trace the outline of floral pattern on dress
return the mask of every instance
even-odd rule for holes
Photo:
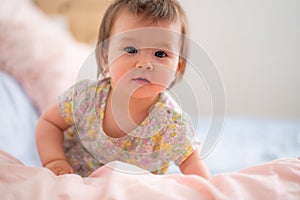
[[[174,100],[166,93],[162,93],[157,103],[153,106],[145,120],[135,129],[125,136],[118,138],[112,138],[105,134],[102,128],[102,124],[104,116],[107,97],[110,91],[110,79],[105,79],[97,82],[93,82],[88,80],[82,81],[76,84],[59,97],[59,108],[64,120],[72,126],[64,132],[65,139],[64,146],[67,159],[73,167],[75,172],[83,176],[87,176],[96,169],[106,163],[117,160],[132,164],[157,174],[165,174],[171,161],[179,166],[194,150],[193,143],[195,136],[191,121],[188,116],[183,114]]]

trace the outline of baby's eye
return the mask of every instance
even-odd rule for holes
[[[157,51],[156,53],[155,51],[155,56],[161,58],[167,57],[168,56],[165,52],[161,51]]]
[[[137,49],[133,47],[127,47],[123,49],[128,53],[132,54],[137,53]]]

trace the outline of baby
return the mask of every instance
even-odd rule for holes
[[[191,124],[187,117],[181,112],[177,104],[165,90],[171,87],[185,72],[188,44],[184,36],[189,34],[187,17],[177,1],[173,0],[115,0],[107,9],[100,27],[96,52],[98,68],[98,81],[83,80],[77,83],[60,96],[59,101],[41,116],[36,129],[36,140],[38,150],[43,166],[51,170],[57,175],[72,173],[87,176],[97,168],[111,161],[117,160],[129,163],[157,174],[165,174],[170,162],[174,162],[180,169],[183,174],[196,174],[208,179],[210,174],[206,166],[199,157],[199,152],[193,143],[194,132]]]

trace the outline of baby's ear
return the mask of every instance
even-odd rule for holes
[[[176,74],[181,72],[183,67],[183,60],[180,58],[179,57],[178,66],[177,64]]]

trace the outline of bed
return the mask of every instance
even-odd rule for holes
[[[39,116],[50,104],[54,102],[59,94],[74,82],[81,64],[90,51],[87,47],[74,41],[68,33],[53,26],[50,21],[27,0],[17,1],[3,0],[0,10],[0,100],[0,189],[1,199],[151,199],[155,198],[164,199],[300,199],[300,193],[300,134],[300,123],[296,121],[243,117],[227,117],[223,132],[214,150],[204,159],[214,177],[208,181],[193,175],[183,176],[173,164],[170,168],[167,175],[153,175],[144,171],[139,174],[123,173],[111,166],[134,167],[125,163],[115,162],[100,168],[88,177],[81,177],[77,175],[67,175],[56,177],[48,170],[41,167],[35,144],[35,127]],[[202,117],[196,131],[200,139],[203,135],[209,124],[209,119]],[[11,12],[15,13],[14,18],[9,17]],[[199,116],[191,116],[195,121]],[[15,9],[20,9],[16,14]]]
[[[133,174],[121,172],[122,167],[127,169],[135,166],[126,166],[129,164],[118,162],[110,163],[98,169],[88,177],[83,178],[77,175],[71,174],[60,176],[55,176],[49,169],[24,166],[19,160],[0,150],[0,190],[2,199],[105,199],[198,199],[295,199],[299,199],[300,191],[299,187],[300,175],[300,159],[285,159],[277,160],[256,166],[233,173],[223,173],[215,176],[209,181],[195,175],[182,175],[178,174],[170,175],[154,175],[141,170],[139,174]]]

